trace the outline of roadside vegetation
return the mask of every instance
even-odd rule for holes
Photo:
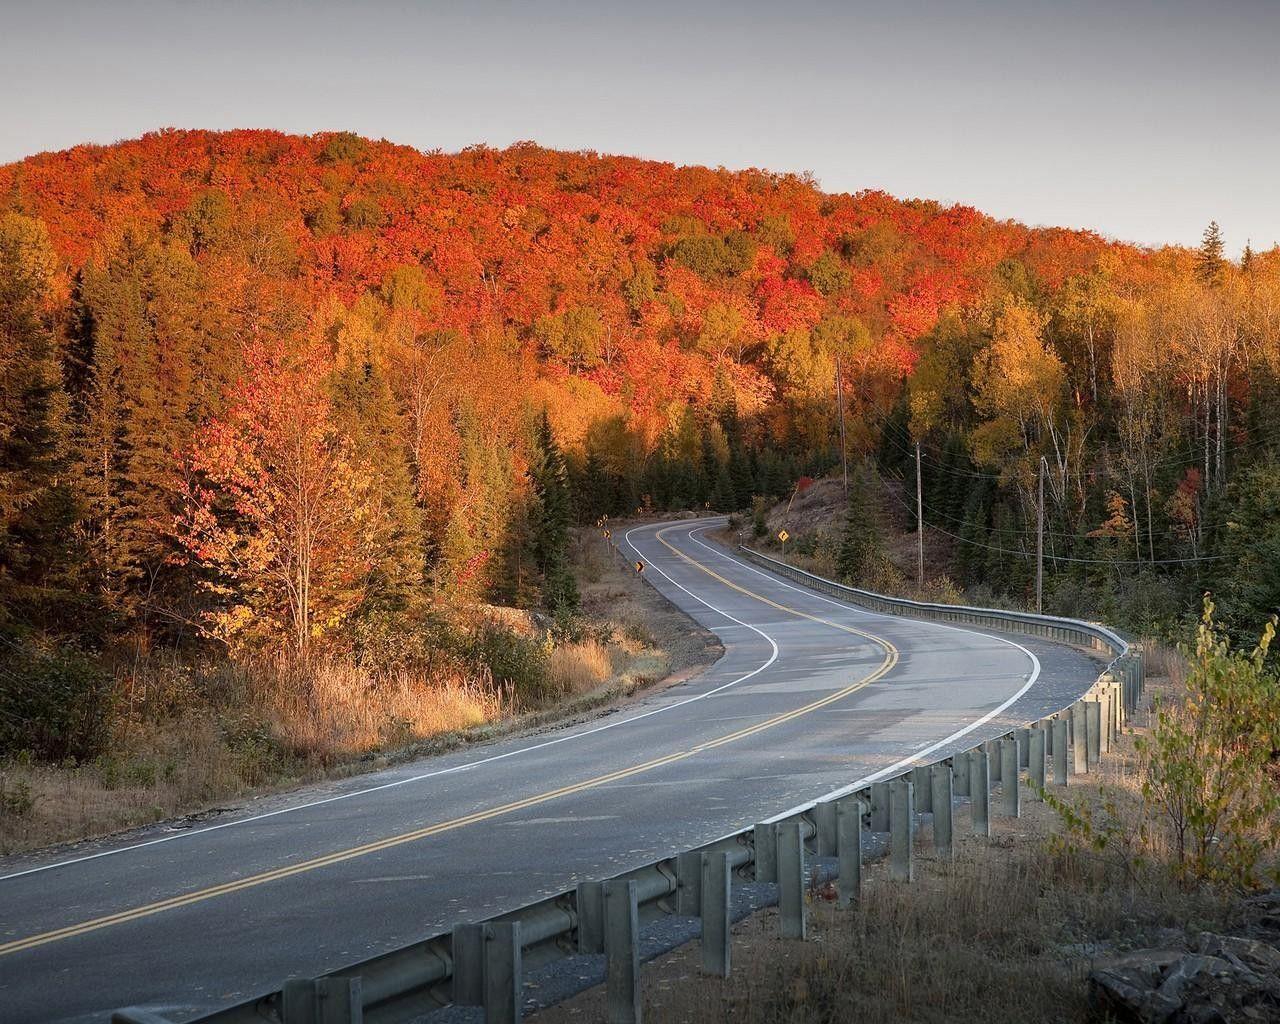
[[[580,588],[580,609],[568,618],[491,605],[426,617],[412,630],[369,629],[357,650],[307,658],[191,660],[161,650],[116,664],[109,671],[92,661],[41,653],[16,666],[21,683],[0,691],[0,739],[8,753],[0,766],[0,855],[183,815],[204,818],[247,796],[374,768],[594,708],[715,657],[716,648],[610,552],[596,531],[578,531],[570,539],[566,556]]]

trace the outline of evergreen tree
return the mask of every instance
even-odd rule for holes
[[[88,357],[86,393],[83,397],[77,442],[80,482],[86,501],[90,554],[100,590],[114,610],[130,617],[140,612],[140,593],[191,589],[174,577],[173,544],[166,525],[172,521],[174,452],[186,450],[198,425],[221,407],[225,383],[239,373],[239,361],[224,334],[230,329],[230,314],[211,305],[209,283],[185,245],[164,244],[141,227],[127,227],[100,262],[87,266],[82,279],[80,320],[88,335],[81,345]]]
[[[1225,262],[1224,255],[1224,244],[1219,226],[1216,221],[1211,221],[1204,232],[1201,244],[1196,254],[1196,263],[1197,275],[1204,284],[1213,285],[1219,283]]]
[[[837,566],[841,579],[856,585],[868,569],[879,548],[880,537],[876,513],[871,496],[869,474],[858,471],[850,482],[849,498],[837,561]]]
[[[402,609],[416,596],[423,581],[423,520],[414,497],[413,475],[404,425],[384,373],[372,358],[346,360],[332,374],[333,416],[335,426],[348,441],[352,458],[374,476],[378,507],[370,518],[379,531],[374,545],[379,554],[367,590],[367,606]]]
[[[79,511],[67,477],[67,403],[52,327],[44,311],[54,263],[44,224],[12,213],[0,219],[0,624],[10,617],[34,626],[50,624],[57,616],[58,607],[72,595],[77,558],[72,532]]]
[[[545,410],[537,423],[531,472],[536,508],[532,518],[531,545],[543,582],[543,602],[553,614],[577,611],[579,597],[576,584],[569,563],[569,530],[572,512],[572,503],[564,457],[554,437],[548,417]]]

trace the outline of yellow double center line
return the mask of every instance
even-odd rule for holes
[[[0,944],[0,957],[103,929],[297,875],[485,821],[682,761],[699,753],[741,740],[812,712],[840,700],[885,675],[898,661],[899,653],[890,642],[873,634],[784,606],[732,582],[672,546],[662,535],[671,527],[656,532],[656,538],[673,553],[727,587],[781,611],[861,637],[882,647],[886,653],[879,667],[858,681],[815,701],[721,737],[669,755],[485,810],[333,853],[35,935]]]

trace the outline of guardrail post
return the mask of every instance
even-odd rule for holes
[[[484,997],[483,1001],[486,1024],[518,1024],[522,1015],[522,946],[520,936],[520,923],[516,921],[499,921],[485,924],[485,938],[483,978]]]
[[[483,1006],[484,976],[483,970],[485,945],[483,924],[473,923],[457,925],[452,929],[451,944],[451,997],[454,1004],[460,1006]]]
[[[1052,757],[1054,750],[1054,726],[1055,718],[1041,720],[1039,727],[1043,728],[1045,732],[1045,752],[1047,758]]]
[[[604,882],[604,912],[607,965],[606,978],[607,1024],[641,1024],[639,940],[639,920],[637,900],[637,883],[633,880],[613,880]]]
[[[576,890],[575,908],[577,923],[577,951],[581,954],[599,954],[604,952],[604,919],[603,882],[584,882],[578,884]]]
[[[999,755],[999,741],[987,741],[981,745],[981,749],[989,763],[989,782],[993,785],[1002,781],[1001,762]]]
[[[1059,785],[1064,786],[1068,785],[1069,723],[1065,717],[1059,717],[1052,722],[1053,752],[1053,772],[1054,782]]]
[[[732,870],[729,852],[700,853],[701,874],[700,897],[702,971],[725,979],[729,976],[731,960],[730,900]]]
[[[363,1024],[363,1000],[361,979],[321,977],[314,979],[290,979],[283,983],[281,994],[281,1017],[283,1024]]]
[[[1081,775],[1088,773],[1089,766],[1086,754],[1086,735],[1087,731],[1085,703],[1083,699],[1076,702],[1071,709],[1071,716],[1072,774]]]
[[[953,769],[946,761],[932,765],[929,769],[931,797],[933,835],[935,851],[940,858],[951,859],[953,852]]]
[[[1099,712],[1099,755],[1109,753],[1111,744],[1112,718],[1111,703],[1112,697],[1110,681],[1100,688],[1098,696]]]
[[[880,833],[888,832],[890,828],[890,813],[889,782],[874,782],[871,786],[871,814],[870,831]]]
[[[914,784],[906,777],[891,781],[891,811],[890,815],[891,843],[890,876],[893,880],[911,882],[914,877],[914,845],[913,840],[915,816],[914,809]]]
[[[849,798],[837,802],[838,857],[837,901],[839,906],[846,907],[853,901],[862,899],[862,856],[863,816],[866,810],[865,804],[860,800]]]
[[[1085,731],[1087,766],[1091,770],[1097,766],[1100,760],[1101,746],[1102,704],[1097,699],[1084,701],[1086,725]]]
[[[990,813],[990,762],[985,752],[978,750],[971,753],[969,768],[971,821],[973,834],[991,837]]]
[[[777,822],[756,823],[753,830],[754,866],[754,881],[764,883],[778,881],[777,846]]]
[[[1016,818],[1020,816],[1020,796],[1019,773],[1017,765],[1019,750],[1019,744],[1015,735],[1001,739],[999,746],[999,755],[1002,767],[1001,797],[1000,806],[1002,816]]]
[[[814,847],[816,856],[823,857],[836,856],[838,849],[837,820],[837,808],[834,800],[816,802],[813,813],[815,829]]]
[[[916,809],[920,813],[932,813],[932,789],[930,781],[931,773],[929,766],[920,766],[912,769],[910,777],[914,788]]]
[[[804,895],[805,855],[802,825],[796,822],[779,823],[777,831],[777,867],[779,898],[779,916],[782,938],[804,939],[806,935],[806,909]]]
[[[679,853],[676,859],[677,863],[676,914],[684,916],[694,916],[700,914],[701,908],[700,886],[703,873],[701,853],[696,851]]]
[[[1017,742],[1018,764],[1019,769],[1029,768],[1030,764],[1030,728],[1018,728],[1015,733]]]
[[[1029,782],[1037,794],[1046,787],[1046,778],[1047,730],[1041,726],[1031,730],[1029,735],[1028,766],[1028,772]]]
[[[951,759],[953,768],[955,796],[968,797],[970,793],[970,752],[962,752],[953,755]]]

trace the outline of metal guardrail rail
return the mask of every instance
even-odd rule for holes
[[[938,761],[921,763],[856,790],[838,790],[785,817],[756,824],[694,850],[682,852],[602,882],[590,882],[482,923],[464,925],[313,979],[290,979],[275,991],[199,1017],[191,1024],[406,1024],[446,1005],[482,1006],[488,1024],[506,1024],[520,1020],[523,973],[572,954],[606,954],[610,1024],[638,1024],[640,972],[637,935],[641,924],[670,914],[702,918],[704,970],[728,975],[731,877],[777,883],[783,936],[804,938],[805,856],[837,857],[840,901],[856,899],[860,893],[863,837],[868,832],[890,833],[890,876],[905,881],[912,877],[912,836],[928,813],[936,850],[950,856],[957,798],[967,798],[973,832],[990,836],[993,787],[1000,782],[996,814],[1017,815],[1023,770],[1031,786],[1066,785],[1071,776],[1090,772],[1113,743],[1127,716],[1136,710],[1145,684],[1141,648],[1111,628],[1078,620],[1002,610],[917,602],[848,587],[740,546],[746,558],[797,583],[876,612],[1031,635],[1092,650],[1110,659],[1107,668],[1082,697],[1053,715]],[[112,1014],[113,1024],[172,1024],[168,1019],[143,1008],[126,1008]]]

